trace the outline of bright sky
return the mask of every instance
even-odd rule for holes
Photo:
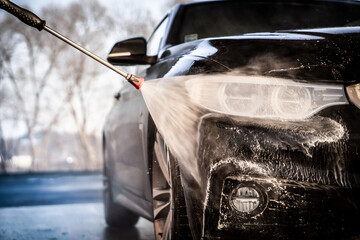
[[[126,10],[126,6],[130,4],[143,6],[145,8],[149,9],[155,13],[160,18],[165,14],[167,10],[165,5],[169,1],[167,0],[102,0],[99,2],[105,6],[111,11],[113,9],[118,9],[118,6],[123,6],[125,11]],[[21,6],[27,5],[31,7],[32,10],[36,12],[40,10],[43,6],[48,5],[54,4],[59,5],[66,5],[70,3],[76,1],[74,0],[66,0],[56,1],[56,4],[54,1],[46,0],[11,0],[15,3]],[[86,1],[82,2],[86,3]],[[113,7],[116,6],[115,8]]]

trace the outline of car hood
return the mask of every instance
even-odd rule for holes
[[[283,77],[301,80],[311,80],[352,83],[360,80],[360,27],[344,27],[340,28],[332,28],[300,30],[284,31],[272,33],[254,33],[237,36],[205,39],[179,45],[168,49],[163,56],[192,55],[208,59],[221,65],[232,71],[237,71],[242,74],[251,75],[265,75],[275,77]]]

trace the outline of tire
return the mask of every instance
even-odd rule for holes
[[[138,222],[139,216],[138,216],[121,205],[113,202],[113,198],[110,183],[105,167],[104,168],[104,184],[103,197],[104,207],[105,219],[107,224],[112,227],[120,227],[127,228],[132,227]]]
[[[156,135],[152,160],[152,186],[153,202],[154,218],[155,240],[179,240],[192,239],[187,216],[184,194],[181,182],[180,171],[176,160],[172,155],[158,132]]]

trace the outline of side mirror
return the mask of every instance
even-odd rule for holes
[[[142,37],[135,37],[137,38],[132,38],[121,41],[115,44],[111,50],[108,56],[107,61],[115,65],[129,65],[148,64],[152,64],[156,62],[157,58],[156,56],[146,56],[146,48],[147,44],[145,39]]]

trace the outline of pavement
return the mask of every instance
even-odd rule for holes
[[[153,224],[145,219],[141,218],[134,228],[122,229],[111,228],[107,226],[104,220],[102,197],[102,178],[101,173],[76,173],[30,174],[22,175],[0,176],[0,240],[21,240],[25,239],[48,240],[54,240],[71,239],[78,240],[82,239],[107,240],[123,239],[140,240],[154,240]]]

